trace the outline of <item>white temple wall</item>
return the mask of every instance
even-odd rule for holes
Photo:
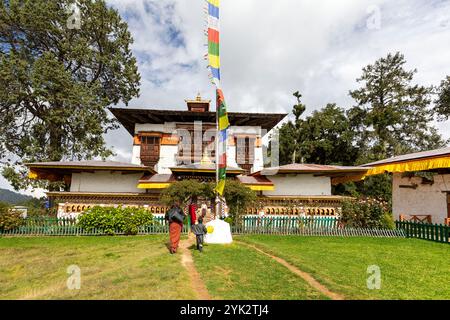
[[[254,162],[252,170],[252,172],[254,172],[262,170],[264,166],[263,149],[262,147],[258,147],[256,148],[255,149],[255,155]]]
[[[259,126],[230,126],[228,130],[228,135],[230,136],[236,134],[242,134],[259,135],[257,136],[261,135],[261,127]]]
[[[131,163],[137,165],[142,165],[141,159],[140,156],[140,152],[141,148],[140,145],[133,145],[132,150],[132,156]]]
[[[409,215],[432,215],[432,223],[444,223],[444,219],[447,218],[447,192],[450,192],[450,174],[434,176],[434,182],[432,185],[428,184],[422,184],[422,178],[418,177],[414,177],[410,178],[406,177],[402,177],[402,173],[393,173],[393,211],[394,219],[398,220],[400,214]],[[417,185],[417,189],[400,187],[401,186],[408,186]]]
[[[236,146],[227,144],[227,166],[230,167],[239,167],[236,161]]]
[[[136,124],[135,127],[135,134],[137,134],[140,132],[157,132],[170,133],[174,132],[175,128],[175,123],[155,124],[146,123],[144,124]]]
[[[281,174],[279,175],[266,176],[274,183],[275,190],[271,191],[263,191],[263,195],[272,196],[308,196],[331,195],[331,179],[328,177],[318,177],[311,174],[306,174],[290,175]]]
[[[97,171],[93,173],[81,172],[83,173],[73,173],[72,178],[70,192],[89,192],[114,193],[112,192],[121,193],[145,193],[145,190],[137,188],[138,181],[142,177],[143,173],[132,173],[122,174],[121,172],[101,171]]]
[[[170,168],[176,166],[176,155],[178,151],[178,146],[176,145],[161,145],[160,150],[160,158],[155,168],[158,174],[170,174],[171,172]]]

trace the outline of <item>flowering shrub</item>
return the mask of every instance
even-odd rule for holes
[[[156,224],[152,214],[145,209],[141,208],[126,208],[120,207],[116,208],[112,207],[101,207],[97,206],[88,210],[79,217],[78,225],[87,231],[91,231],[94,229],[98,229],[103,230],[106,234],[113,235],[117,232],[120,233],[124,233],[128,235],[133,235],[137,234],[140,227]]]
[[[387,202],[371,198],[362,198],[360,199],[343,201],[341,219],[345,225],[350,227],[373,228],[381,228],[394,229],[394,222]]]
[[[24,220],[20,212],[12,210],[11,209],[9,205],[2,203],[0,203],[0,230],[7,231],[15,229],[24,224]]]

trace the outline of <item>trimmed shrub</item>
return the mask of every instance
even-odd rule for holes
[[[341,219],[344,224],[349,227],[364,228],[374,228],[393,229],[395,226],[392,215],[389,210],[388,203],[383,201],[371,198],[360,198],[362,199],[344,201],[342,205],[342,212]]]
[[[21,213],[17,211],[11,210],[11,208],[8,204],[2,203],[0,203],[0,230],[5,231],[7,231],[15,229],[19,227],[24,224],[24,220],[21,215]]]
[[[103,230],[103,232],[110,235],[114,235],[116,233],[123,233],[127,235],[134,235],[138,233],[140,227],[152,225],[156,223],[152,214],[148,210],[141,208],[128,208],[120,207],[116,208],[112,207],[101,207],[97,206],[88,210],[79,216],[78,225],[87,231],[91,231],[95,229]]]

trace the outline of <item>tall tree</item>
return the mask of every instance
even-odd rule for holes
[[[64,159],[86,159],[111,156],[111,151],[106,148],[103,134],[117,127],[117,123],[108,116],[106,106],[122,101],[126,104],[134,97],[138,96],[140,79],[136,61],[130,49],[133,40],[126,24],[115,10],[107,6],[104,0],[78,0],[75,8],[72,0],[51,1],[43,0],[11,0],[0,3],[0,157],[7,166],[3,173],[17,189],[24,187],[27,181],[23,176],[26,170],[16,168],[26,161],[58,161]]]
[[[353,165],[359,154],[359,150],[354,143],[355,138],[355,134],[349,119],[344,109],[339,107],[335,104],[329,104],[322,109],[314,112],[303,121],[301,129],[300,150],[306,162],[329,165],[331,164],[344,165]]]
[[[406,60],[400,52],[380,59],[374,63],[363,68],[362,76],[356,81],[363,85],[358,89],[349,92],[357,104],[353,112],[363,119],[363,123],[365,127],[363,141],[360,145],[365,146],[363,162],[380,159],[404,153],[436,148],[445,144],[436,130],[430,123],[433,119],[433,112],[430,107],[431,99],[431,88],[413,84],[413,80],[416,70],[405,70]]]
[[[448,120],[450,117],[450,76],[447,76],[445,80],[442,81],[438,89],[438,97],[436,101],[435,102],[436,105],[435,110],[440,118],[444,120]]]
[[[292,94],[296,98],[297,102],[293,107],[292,112],[295,118],[294,122],[293,120],[286,123],[280,128],[279,133],[279,158],[280,164],[285,164],[298,162],[302,162],[302,156],[300,152],[301,144],[300,146],[301,131],[303,120],[301,117],[305,111],[306,107],[301,101],[302,95],[298,91]]]
[[[296,119],[287,123],[282,126],[279,131],[280,143],[280,164],[295,163],[335,164],[344,165],[352,165],[358,157],[358,148],[354,143],[355,135],[350,121],[344,109],[339,107],[334,104],[329,104],[321,110],[315,111],[309,116],[303,119],[302,116],[306,109],[305,105],[301,103],[301,96],[297,91],[294,95],[297,99],[297,103],[293,108],[293,113]]]

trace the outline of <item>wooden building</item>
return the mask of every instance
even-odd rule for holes
[[[363,165],[372,168],[365,176],[389,173],[393,174],[392,194],[393,210],[394,218],[400,220],[408,220],[421,221],[440,224],[445,223],[450,225],[450,147],[446,148],[402,155]]]
[[[133,146],[131,163],[105,162],[99,161],[28,163],[31,178],[65,182],[65,187],[59,191],[47,193],[52,202],[58,205],[59,216],[75,215],[94,205],[113,205],[146,206],[153,214],[163,214],[167,209],[158,202],[160,191],[176,181],[190,179],[206,182],[215,181],[215,151],[216,113],[210,110],[210,102],[199,97],[193,100],[186,100],[187,109],[183,111],[174,110],[134,109],[110,108],[112,113],[130,134],[133,141]],[[227,176],[240,182],[257,192],[262,206],[249,209],[249,214],[260,213],[262,209],[266,214],[302,214],[337,215],[343,197],[331,195],[331,184],[343,177],[359,176],[367,172],[370,168],[352,167],[324,166],[309,164],[296,164],[272,168],[265,168],[262,138],[288,115],[287,114],[267,113],[243,113],[229,112],[230,126],[228,131],[227,152]]]

